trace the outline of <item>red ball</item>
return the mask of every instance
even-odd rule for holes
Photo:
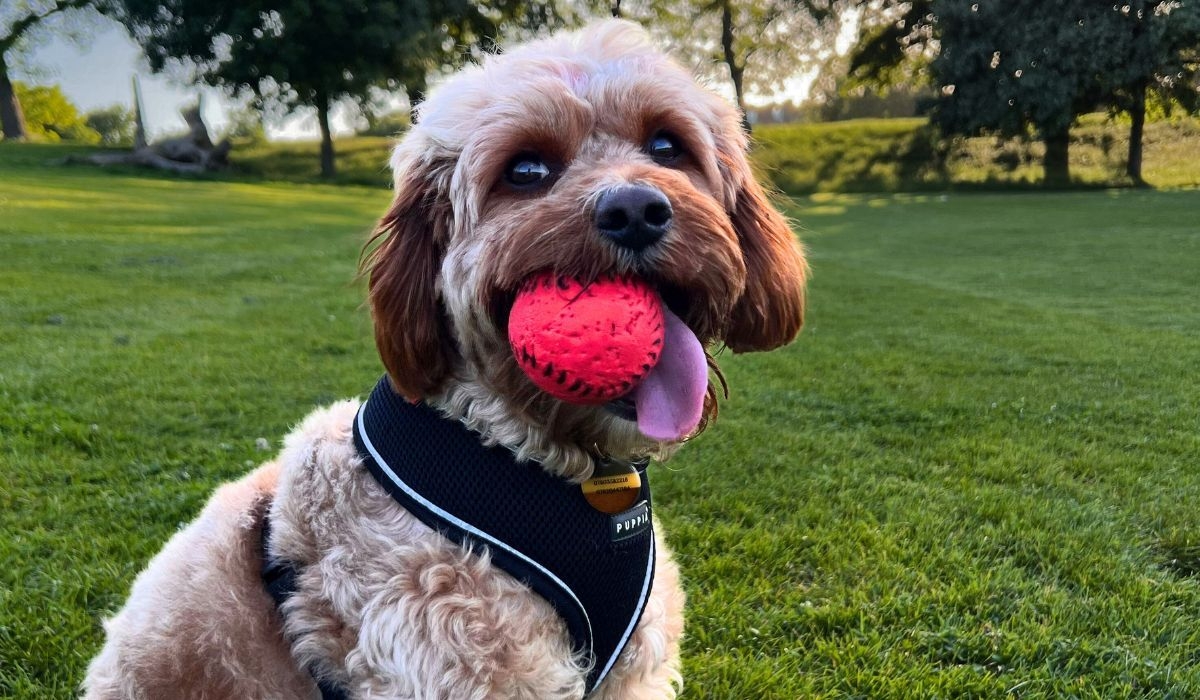
[[[579,281],[545,272],[529,278],[518,292],[508,322],[509,341],[519,366],[538,387],[558,399],[577,404],[601,404],[628,394],[658,362],[663,347],[664,327],[662,304],[655,290],[644,281],[634,276],[607,276],[585,285]]]

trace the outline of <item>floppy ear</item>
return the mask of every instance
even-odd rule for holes
[[[397,177],[395,197],[388,213],[382,218],[364,251],[377,242],[377,246],[363,257],[362,270],[368,274],[369,297],[378,352],[396,390],[408,400],[417,401],[438,388],[449,372],[457,352],[450,335],[447,318],[439,296],[438,277],[449,233],[451,210],[448,198],[440,196],[432,181],[423,177],[419,169],[414,168]]]
[[[739,153],[735,168],[741,173],[741,184],[736,193],[731,219],[738,236],[747,270],[746,288],[731,315],[729,329],[724,339],[725,345],[735,352],[762,351],[777,348],[793,340],[803,324],[805,305],[805,288],[808,270],[801,246],[794,236],[784,216],[773,206]]]

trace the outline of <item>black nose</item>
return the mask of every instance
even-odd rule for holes
[[[595,223],[601,234],[611,239],[614,243],[634,251],[640,251],[661,239],[670,227],[673,212],[670,202],[659,189],[646,185],[622,185],[606,191],[597,202],[595,214]]]

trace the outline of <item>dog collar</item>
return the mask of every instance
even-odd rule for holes
[[[654,543],[649,485],[644,463],[637,466],[642,482],[638,502],[626,511],[610,515],[591,507],[579,486],[549,474],[537,462],[517,461],[505,447],[484,447],[478,436],[459,421],[447,419],[425,403],[412,404],[396,393],[385,375],[358,412],[353,427],[354,444],[366,468],[391,497],[424,523],[457,544],[478,551],[487,549],[493,563],[546,599],[565,622],[575,649],[591,659],[586,688],[589,694],[610,671],[637,625],[649,596],[654,570]]]

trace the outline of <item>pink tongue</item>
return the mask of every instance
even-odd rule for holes
[[[708,381],[707,360],[701,343],[684,322],[664,307],[663,311],[665,327],[663,349],[659,362],[633,391],[632,398],[636,406],[639,431],[648,438],[661,441],[675,441],[684,438],[696,428],[701,418]]]

